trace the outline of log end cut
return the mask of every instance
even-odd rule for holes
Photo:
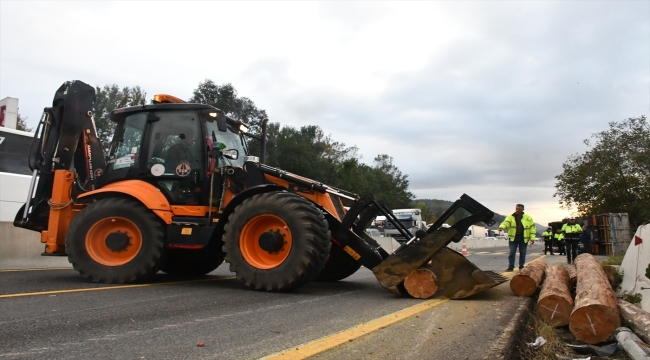
[[[432,297],[438,289],[437,279],[433,271],[427,268],[420,268],[412,271],[404,280],[404,286],[409,295],[415,298],[424,299]]]
[[[605,305],[594,304],[575,309],[571,315],[569,325],[570,332],[575,335],[578,340],[588,344],[596,344],[606,341],[621,324],[620,316],[617,310]]]
[[[573,307],[573,303],[569,302],[564,296],[556,295],[551,295],[539,300],[536,310],[541,319],[548,324],[556,327],[568,325]]]
[[[535,280],[528,276],[524,275],[517,274],[511,279],[510,283],[510,287],[512,291],[515,295],[520,296],[527,297],[533,295],[537,289],[538,284]]]

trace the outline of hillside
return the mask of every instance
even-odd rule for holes
[[[424,203],[426,209],[424,212],[423,217],[427,223],[434,221],[426,221],[426,215],[431,215],[436,218],[440,217],[453,203],[452,201],[433,199],[418,199],[413,201],[415,204]],[[505,219],[506,215],[495,213],[493,219],[495,220],[495,224],[485,228],[496,230],[501,222]],[[535,222],[537,236],[540,237],[542,233],[547,227]],[[457,217],[463,217],[467,215],[467,212],[463,211],[459,215],[458,213],[448,222],[453,223]]]

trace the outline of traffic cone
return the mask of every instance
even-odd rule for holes
[[[464,256],[468,256],[468,253],[466,244],[465,239],[464,241],[463,239],[462,250],[461,254]]]

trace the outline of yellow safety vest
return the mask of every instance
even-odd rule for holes
[[[582,226],[578,224],[574,224],[572,225],[567,223],[562,226],[561,231],[565,233],[565,234],[570,233],[577,233],[582,232]]]
[[[526,244],[529,240],[534,240],[536,234],[534,221],[533,221],[532,217],[524,213],[522,215],[521,222],[523,227],[523,231],[524,241]],[[510,241],[514,241],[516,233],[516,222],[514,217],[512,214],[507,216],[500,226],[502,228],[508,228],[508,234]]]

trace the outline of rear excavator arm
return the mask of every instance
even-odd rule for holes
[[[41,241],[47,244],[44,255],[65,255],[64,243],[65,233],[70,222],[82,206],[73,205],[73,200],[78,193],[93,189],[95,179],[103,174],[105,166],[104,154],[98,139],[92,112],[95,99],[95,88],[80,81],[65,82],[56,92],[52,107],[45,108],[34,137],[29,156],[29,163],[33,174],[29,192],[25,203],[15,217],[13,225],[42,233]]]

